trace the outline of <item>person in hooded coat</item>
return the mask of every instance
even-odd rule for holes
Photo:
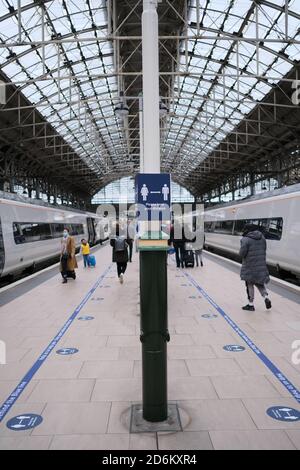
[[[270,279],[266,261],[266,250],[267,246],[265,237],[255,224],[247,224],[244,229],[243,237],[241,240],[240,255],[242,259],[241,279],[245,281],[246,285],[248,300],[248,304],[243,307],[243,310],[255,311],[254,302],[254,287],[256,286],[265,301],[266,308],[270,309],[272,305],[265,285],[269,282]]]

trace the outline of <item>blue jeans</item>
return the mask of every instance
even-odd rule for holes
[[[84,267],[88,266],[88,267],[90,266],[89,255],[83,255],[84,265]]]

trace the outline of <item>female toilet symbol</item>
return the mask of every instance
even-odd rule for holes
[[[146,185],[147,184],[143,184],[142,188],[141,189],[141,194],[144,202],[145,200],[146,202],[149,192],[149,191]]]

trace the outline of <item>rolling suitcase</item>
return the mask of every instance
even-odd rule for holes
[[[89,255],[89,262],[90,266],[95,267],[96,265],[96,259],[94,255]]]
[[[192,250],[185,250],[184,257],[184,261],[186,269],[188,267],[194,267],[194,254]]]
[[[67,277],[69,278],[73,278],[75,281],[76,277],[76,274],[74,270],[72,271],[67,271]]]
[[[186,268],[189,267],[194,267],[195,260],[194,259],[194,253],[192,247],[193,246],[189,243],[186,243],[184,249],[184,255],[183,260]]]

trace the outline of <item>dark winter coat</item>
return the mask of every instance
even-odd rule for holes
[[[110,240],[110,244],[113,248],[113,255],[112,260],[113,262],[122,263],[127,263],[128,261],[128,240],[126,239],[124,239],[125,243],[125,249],[121,251],[116,251],[115,248],[116,240],[117,239],[113,238]]]
[[[242,257],[241,279],[250,282],[258,284],[264,284],[270,281],[266,260],[266,242],[265,238],[261,232],[257,230],[250,232],[243,236],[241,240],[240,256]]]

